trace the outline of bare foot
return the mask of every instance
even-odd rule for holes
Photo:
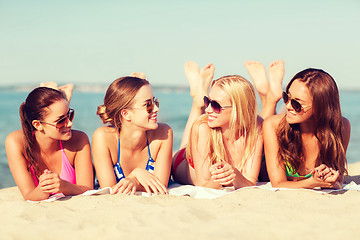
[[[203,97],[208,95],[209,87],[214,75],[215,67],[212,63],[210,63],[204,67],[200,72],[201,80],[199,85],[197,86],[199,87],[197,93],[197,94],[202,101],[203,101]]]
[[[189,61],[184,64],[184,68],[185,74],[190,86],[190,95],[194,98],[196,95],[199,87],[199,83],[201,80],[200,72],[198,64],[194,62],[190,61]]]
[[[73,84],[67,84],[59,87],[57,83],[53,82],[42,82],[40,85],[40,87],[46,87],[55,89],[63,93],[65,96],[68,102],[70,102],[72,97],[72,92],[74,88]]]
[[[74,85],[72,84],[65,84],[67,85],[63,85],[58,88],[58,90],[64,93],[66,97],[68,102],[70,102],[72,97],[72,93],[74,88]]]
[[[270,97],[274,99],[273,100],[277,102],[281,99],[283,90],[282,87],[282,83],[284,75],[285,70],[284,61],[282,60],[277,60],[271,63],[270,62],[268,73],[269,71],[269,75],[270,93],[269,91]]]
[[[267,79],[265,67],[264,68],[263,64],[257,61],[247,61],[243,63],[253,81],[256,89],[261,97],[262,97],[266,96],[269,90],[269,83]]]
[[[142,79],[146,79],[146,77],[145,73],[139,72],[133,72],[135,73],[131,73],[131,77],[136,77]]]

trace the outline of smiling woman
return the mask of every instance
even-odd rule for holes
[[[159,110],[159,100],[154,97],[152,88],[147,80],[136,77],[123,77],[114,81],[107,90],[104,100],[104,104],[98,107],[97,113],[105,124],[110,124],[99,128],[93,134],[92,148],[94,164],[98,180],[101,188],[108,187],[112,187],[112,192],[117,193],[134,194],[136,190],[141,191],[145,191],[150,194],[154,193],[166,194],[170,172],[172,151],[173,135],[172,130],[168,125],[157,122],[157,114]]]
[[[89,139],[85,133],[71,129],[74,116],[74,110],[69,108],[69,103],[63,93],[55,89],[44,87],[40,87],[33,90],[28,96],[25,102],[20,105],[20,114],[22,129],[9,134],[5,142],[9,166],[15,181],[19,188],[25,200],[42,200],[48,198],[51,194],[58,193],[62,193],[65,195],[76,195],[93,188],[93,177]]]
[[[350,137],[350,123],[341,113],[338,89],[334,79],[327,73],[319,69],[307,69],[300,72],[293,77],[283,94],[283,99],[286,105],[287,113],[271,117],[265,120],[264,125],[264,136],[266,161],[271,182],[274,187],[305,188],[323,187],[326,188],[341,188],[343,183],[343,178],[346,173],[346,153]]]

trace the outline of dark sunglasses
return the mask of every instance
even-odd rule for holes
[[[158,98],[154,98],[153,100],[146,101],[146,104],[143,106],[147,109],[146,110],[149,114],[153,112],[154,108],[154,104],[155,105],[159,108],[159,100]],[[138,108],[128,108],[131,109],[142,109],[142,107]]]
[[[290,101],[292,108],[298,113],[300,113],[302,110],[303,108],[305,111],[305,108],[311,108],[311,106],[305,106],[305,107],[301,105],[298,101],[293,99],[285,92],[283,92],[282,95],[283,100],[285,104],[286,104]]]
[[[233,106],[226,106],[222,107],[218,102],[214,100],[210,100],[207,96],[204,96],[204,104],[206,109],[210,103],[210,105],[212,109],[216,114],[220,114],[222,109],[224,109],[232,107]]]
[[[63,127],[68,125],[69,121],[71,121],[72,122],[74,118],[74,109],[69,109],[68,113],[62,118],[55,122],[54,124],[52,123],[45,122],[41,121],[39,122],[43,123],[53,126],[59,129]]]

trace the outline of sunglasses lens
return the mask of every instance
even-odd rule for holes
[[[292,99],[291,101],[291,105],[295,111],[299,113],[300,111],[301,113],[301,104],[297,101]]]
[[[159,109],[159,99],[157,98],[154,99],[154,103]]]
[[[70,109],[66,117],[63,118],[59,120],[56,124],[56,125],[57,128],[61,128],[68,124],[69,121],[73,121],[74,117],[74,110],[72,109]]]
[[[149,101],[149,102],[146,103],[146,109],[149,114],[152,113],[153,109],[153,103]]]
[[[221,109],[221,107],[219,103],[215,101],[211,101],[211,106],[214,112],[218,114],[220,113]]]
[[[283,92],[282,95],[283,100],[285,104],[288,102],[289,98],[287,94],[288,93]]]
[[[208,97],[204,96],[204,104],[206,108],[207,108],[210,103],[210,101]]]

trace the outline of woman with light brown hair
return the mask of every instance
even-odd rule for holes
[[[99,128],[94,132],[92,141],[93,159],[98,180],[101,188],[108,187],[112,187],[112,193],[118,193],[133,194],[137,191],[145,191],[150,194],[166,194],[168,182],[170,174],[173,136],[172,130],[168,125],[157,122],[157,116],[159,109],[159,100],[154,97],[152,88],[147,80],[141,78],[128,76],[120,78],[116,80],[108,87],[104,100],[104,104],[98,107],[97,113],[103,122],[108,125]]]
[[[287,110],[286,114],[276,115],[268,118],[264,123],[264,135],[266,160],[269,176],[273,187],[300,188],[313,188],[317,187],[328,188],[341,188],[343,183],[343,178],[346,173],[346,152],[350,137],[350,122],[342,116],[340,106],[339,93],[335,81],[329,74],[322,70],[309,68],[298,73],[292,78],[283,94],[283,99],[286,105]]]

